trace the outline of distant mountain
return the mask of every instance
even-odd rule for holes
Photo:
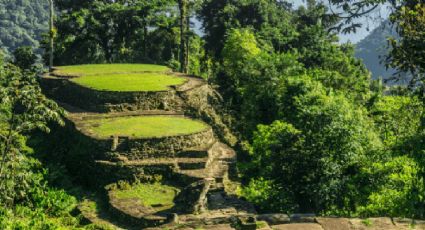
[[[356,45],[356,56],[362,59],[367,67],[372,73],[373,80],[382,77],[383,79],[387,79],[395,73],[395,70],[389,69],[388,71],[385,66],[382,62],[385,58],[388,53],[388,46],[387,39],[390,37],[397,37],[397,33],[387,20],[378,27]]]
[[[39,47],[39,43],[42,34],[48,31],[48,0],[0,0],[0,48],[9,56],[17,47],[24,46],[28,46]]]

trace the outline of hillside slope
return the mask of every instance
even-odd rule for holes
[[[19,46],[30,46],[39,48],[39,42],[43,33],[47,32],[48,28],[48,1],[42,0],[21,0],[17,1],[13,0],[0,0],[0,48],[8,55]],[[41,53],[40,49],[37,53]]]
[[[385,66],[382,62],[385,58],[388,52],[387,41],[388,37],[396,37],[397,35],[395,29],[390,25],[388,21],[385,21],[378,27],[369,34],[366,38],[359,42],[356,46],[356,57],[361,58],[364,62],[367,67],[372,73],[373,79],[377,79],[381,77],[385,79],[389,78],[395,71],[391,69],[387,70]]]

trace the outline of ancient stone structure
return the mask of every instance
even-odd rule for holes
[[[229,174],[235,166],[236,153],[228,146],[235,143],[235,139],[222,119],[220,108],[220,98],[204,80],[195,77],[178,75],[186,80],[183,85],[170,87],[168,91],[150,92],[122,92],[98,91],[76,84],[69,80],[73,76],[45,75],[42,80],[43,89],[48,96],[56,100],[68,111],[66,128],[70,135],[76,135],[80,141],[74,145],[81,145],[86,151],[72,156],[76,162],[68,162],[71,168],[92,179],[88,182],[102,186],[120,181],[141,181],[160,176],[162,183],[171,184],[182,190],[175,198],[175,206],[169,209],[147,207],[133,199],[121,199],[116,197],[111,189],[107,196],[111,215],[117,217],[128,225],[146,228],[160,225],[182,223],[195,225],[232,224],[244,223],[253,216],[255,210],[248,204],[225,192],[231,190],[225,186],[232,184]],[[185,117],[201,120],[208,124],[208,128],[199,132],[182,135],[155,137],[145,137],[113,136],[106,138],[99,137],[86,124],[93,119],[116,118],[153,115],[176,117]],[[86,214],[87,219],[96,223],[96,217]],[[256,223],[251,219],[251,225]]]

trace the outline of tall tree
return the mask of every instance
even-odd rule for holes
[[[417,4],[408,5],[407,4],[391,16],[391,21],[396,25],[398,34],[400,35],[400,39],[396,39],[394,38],[390,39],[390,53],[387,59],[389,68],[390,67],[398,69],[400,73],[410,73],[412,77],[410,81],[411,86],[416,86],[419,84],[425,84],[425,8],[425,4]],[[399,80],[406,76],[402,74],[394,77]]]
[[[240,1],[218,0],[206,0],[202,2],[201,7],[198,13],[201,20],[205,35],[206,48],[210,55],[219,60],[228,32],[235,28],[240,28],[249,27],[263,39],[272,46],[281,51],[287,48],[288,41],[292,40],[296,35],[293,24],[290,20],[290,7],[284,1],[266,0],[244,0]]]
[[[53,68],[54,52],[54,39],[56,32],[55,34],[54,23],[54,0],[49,0],[49,71],[51,72]]]
[[[110,1],[87,1],[80,5],[63,0],[54,2],[60,11],[60,16],[55,19],[58,34],[55,40],[55,65],[90,63],[121,62],[146,62],[166,64],[172,55],[178,56],[178,42],[173,41],[178,37],[177,21],[178,9],[175,1],[157,0],[146,1],[142,0]],[[157,41],[158,32],[166,33]],[[159,54],[154,52],[165,49],[167,50]],[[44,46],[48,48],[47,39]]]
[[[188,63],[188,41],[187,36],[188,26],[188,1],[186,0],[178,0],[178,3],[180,15],[180,53],[179,57],[180,65],[180,71],[184,73],[187,73]]]

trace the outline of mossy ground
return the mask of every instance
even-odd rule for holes
[[[176,188],[171,186],[165,185],[159,183],[149,184],[138,183],[134,185],[127,189],[122,189],[114,191],[114,195],[115,195],[117,199],[139,199],[142,204],[146,207],[160,207],[169,208],[175,205],[173,201],[176,196],[180,191],[180,190]]]
[[[78,76],[97,75],[119,73],[124,73],[147,72],[162,72],[169,71],[169,68],[165,66],[146,64],[89,64],[87,65],[82,65],[64,66],[56,67],[54,73],[58,75],[73,76]]]
[[[97,90],[119,92],[134,92],[157,91],[163,91],[168,90],[170,86],[180,85],[186,82],[186,79],[178,76],[165,73],[171,71],[166,66],[143,64],[93,64],[89,65],[78,65],[57,67],[54,73],[56,76],[74,77],[70,80],[82,86]]]
[[[170,116],[142,116],[126,117],[104,118],[89,120],[85,121],[85,127],[88,131],[96,136],[103,138],[107,138],[113,136],[123,136],[144,138],[155,137],[162,137],[183,135],[195,133],[205,130],[208,126],[202,122],[182,117]]]
[[[128,92],[164,91],[168,90],[170,86],[179,85],[183,84],[186,80],[183,78],[172,75],[163,74],[157,73],[135,73],[131,74],[116,74],[100,75],[84,76],[76,78],[70,80],[78,84],[92,89],[99,90],[107,91]]]

